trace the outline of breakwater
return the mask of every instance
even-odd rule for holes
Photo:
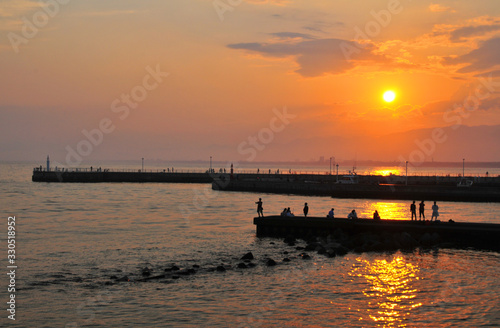
[[[153,182],[176,183],[209,183],[214,180],[208,172],[203,173],[189,172],[167,172],[163,171],[155,172],[142,172],[98,170],[66,171],[61,170],[53,171],[45,171],[34,169],[32,177],[32,181],[37,182],[82,182],[87,183],[110,182]]]
[[[300,238],[310,241],[314,241],[321,237],[324,241],[320,247],[327,253],[329,248],[333,248],[333,253],[345,252],[349,250],[358,251],[378,251],[404,249],[412,249],[418,247],[430,247],[434,246],[456,248],[471,247],[496,251],[500,251],[500,224],[477,223],[388,220],[375,221],[370,219],[335,219],[316,217],[293,217],[269,216],[261,218],[254,218],[257,237],[285,237],[289,239]],[[326,247],[325,243],[331,245]]]
[[[500,178],[494,177],[470,179],[473,183],[467,187],[458,187],[461,179],[457,177],[423,176],[412,176],[406,181],[405,177],[363,176],[355,176],[357,181],[353,183],[340,183],[335,176],[323,175],[252,175],[244,174],[231,178],[223,176],[216,177],[212,184],[213,189],[229,191],[241,191],[265,193],[296,194],[303,195],[330,196],[336,198],[357,198],[399,200],[425,200],[448,201],[493,202],[500,202]]]

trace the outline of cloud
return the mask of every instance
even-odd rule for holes
[[[430,4],[429,7],[428,7],[431,12],[444,12],[448,11],[453,13],[457,12],[450,7],[444,6],[440,4]]]
[[[462,42],[466,38],[470,37],[479,36],[492,32],[499,31],[500,29],[500,23],[493,25],[466,26],[459,28],[455,30],[450,33],[450,41],[455,42]]]
[[[500,70],[494,70],[492,71],[491,71],[479,74],[477,74],[473,77],[500,77]]]
[[[449,65],[469,64],[456,71],[459,73],[468,73],[482,71],[494,68],[496,65],[500,65],[500,36],[483,42],[478,48],[464,55],[453,58],[447,57],[444,62]]]
[[[301,33],[289,32],[279,32],[275,33],[272,33],[270,34],[281,39],[293,39],[297,38],[304,39],[313,39],[315,38],[310,35]]]
[[[300,67],[296,72],[305,77],[311,77],[320,76],[326,74],[338,74],[343,73],[353,68],[362,61],[377,62],[388,62],[384,56],[374,54],[375,47],[371,44],[361,44],[351,41],[330,38],[332,39],[328,39],[306,40],[293,43],[249,43],[229,44],[228,47],[234,49],[245,50],[258,53],[264,56],[283,58],[290,57],[294,57],[297,63]]]

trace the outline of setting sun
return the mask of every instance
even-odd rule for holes
[[[384,101],[389,102],[395,101],[394,100],[396,96],[395,92],[390,90],[388,91],[386,91],[383,95],[383,97]]]

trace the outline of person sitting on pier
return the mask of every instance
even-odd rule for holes
[[[416,208],[415,199],[411,205],[410,204],[411,220],[413,220],[414,216],[416,221],[417,219]]]
[[[425,222],[425,212],[424,214],[425,209],[425,205],[423,199],[419,205],[419,220],[422,220],[422,216],[424,220]]]
[[[328,214],[327,216],[328,218],[332,218],[333,220],[334,216],[334,208],[331,208],[331,209]]]
[[[280,215],[284,217],[285,216],[287,215],[287,208],[284,208]]]
[[[290,207],[287,208],[286,216],[291,217],[295,216],[294,215],[291,211]]]
[[[373,215],[373,220],[381,220],[380,216],[377,210],[376,209]]]
[[[350,219],[358,219],[356,211],[353,209],[351,213],[350,212],[347,218]]]
[[[304,216],[307,217],[307,216],[309,209],[308,205],[306,202],[303,209]]]
[[[439,208],[437,204],[436,205],[436,201],[434,201],[434,205],[432,205],[432,210],[433,210],[431,218],[431,222],[432,221],[433,217],[436,222],[437,220],[439,215],[438,210]]]
[[[262,201],[260,197],[258,202],[256,202],[257,206],[257,212],[259,217],[263,216],[263,210]]]

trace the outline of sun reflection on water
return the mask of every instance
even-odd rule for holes
[[[368,306],[366,309],[368,317],[380,326],[385,327],[406,327],[408,318],[412,310],[421,306],[422,304],[414,300],[417,294],[417,289],[412,287],[412,282],[418,280],[419,268],[413,264],[405,261],[403,257],[398,256],[393,258],[389,263],[387,260],[377,260],[369,261],[361,258],[355,259],[359,262],[354,265],[350,274],[352,276],[363,278],[369,283],[368,287],[363,290],[363,294],[368,298]]]
[[[400,203],[390,202],[369,202],[366,209],[362,210],[359,217],[368,218],[372,218],[375,210],[377,210],[382,220],[405,220],[409,219],[409,203],[408,205]]]

